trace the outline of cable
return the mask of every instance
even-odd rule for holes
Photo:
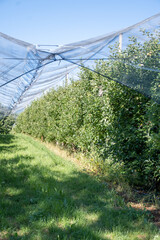
[[[150,99],[151,99],[151,96],[145,93],[140,91],[140,89],[138,92],[138,90],[133,88],[127,84],[125,84],[108,76],[104,74],[102,74],[96,71],[91,69],[88,67],[86,67],[78,63],[76,63],[70,60],[66,59],[59,54],[59,55],[62,59],[63,60],[69,62],[85,69],[87,69],[105,78],[107,78],[112,81],[119,83],[119,84],[127,87],[132,90],[136,91],[137,93],[141,93],[142,94],[146,97]]]
[[[47,65],[55,61],[55,59],[49,62],[39,66],[28,71],[16,77],[1,85],[0,84],[0,88],[10,83],[23,76],[35,70],[42,68],[42,67]]]
[[[55,55],[52,54],[53,57],[54,55],[54,59],[51,61],[39,66],[28,71],[16,77],[1,85],[0,84],[0,88],[8,84],[25,75],[35,70],[37,70],[49,64],[54,62],[55,61],[59,61],[63,60],[75,65],[79,66],[80,67],[87,69],[95,73],[112,81],[114,81],[122,85],[126,86],[131,89],[135,90],[136,92],[140,92],[144,95],[148,97],[151,97],[147,94],[143,93],[142,92],[135,89],[134,89],[128,85],[121,82],[112,78],[107,75],[101,73],[95,70],[93,70],[90,68],[78,63],[76,63],[72,60],[71,59],[62,57],[60,54],[55,54],[61,58],[62,59],[55,59]],[[149,70],[152,71],[152,69],[146,68],[140,67],[145,70]],[[78,59],[80,60],[78,61],[82,61],[83,59]],[[92,60],[97,60],[99,59],[90,59]],[[123,61],[125,60],[123,59],[118,59]],[[83,60],[91,60],[89,59],[85,59]],[[48,60],[46,59],[48,58],[44,59],[42,60]],[[107,57],[106,59],[108,59]],[[126,62],[125,64],[127,64]],[[157,69],[156,71],[158,71]]]

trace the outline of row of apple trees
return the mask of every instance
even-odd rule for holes
[[[13,114],[9,114],[9,110],[5,107],[0,104],[0,134],[8,134],[11,130],[15,122],[15,116]]]
[[[113,164],[119,162],[123,163],[124,171],[127,180],[132,184],[157,189],[160,182],[160,108],[158,101],[160,82],[160,74],[158,70],[160,59],[160,55],[159,32],[155,35],[144,33],[148,41],[141,43],[135,38],[130,39],[130,44],[123,52],[119,52],[118,45],[112,46],[110,57],[107,61],[100,60],[95,63],[95,71],[101,73],[101,75],[82,67],[79,77],[79,81],[73,81],[69,85],[50,92],[42,98],[34,102],[18,117],[16,125],[16,131],[26,133],[32,136],[56,143],[62,144],[66,147],[74,151],[82,152],[88,155],[96,156],[94,160],[101,159],[105,165],[107,159],[111,160]],[[151,100],[144,95],[153,96]],[[106,75],[107,77],[101,76]]]

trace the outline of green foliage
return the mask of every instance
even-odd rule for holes
[[[7,134],[11,131],[13,126],[15,122],[15,117],[11,115],[10,116],[4,117],[3,116],[0,120],[0,134]]]
[[[88,70],[89,69],[82,68],[79,76],[80,80],[72,83],[68,86],[59,88],[57,91],[53,90],[41,99],[36,101],[19,116],[16,125],[16,131],[23,132],[42,139],[55,142],[63,145],[72,150],[80,151],[90,156],[96,153],[94,159],[96,164],[100,163],[102,169],[105,165],[106,159],[110,159],[114,165],[118,162],[123,168],[123,175],[131,184],[155,188],[158,188],[160,181],[160,166],[159,162],[160,152],[160,106],[139,93],[137,91],[142,91],[156,99],[156,97],[159,93],[159,86],[160,74],[155,71],[150,71],[149,68],[156,68],[159,64],[159,52],[160,48],[159,39],[159,32],[156,36],[145,32],[143,33],[147,35],[148,40],[142,44],[138,42],[136,38],[130,39],[130,43],[125,51],[119,52],[118,45],[111,47],[111,54],[108,61],[99,61],[95,63],[95,70],[110,77],[116,81],[111,81]],[[122,82],[128,86],[133,85],[136,91],[134,91],[127,87],[116,82]],[[146,66],[148,70],[144,69]]]

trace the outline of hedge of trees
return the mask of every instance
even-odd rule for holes
[[[0,134],[8,134],[11,130],[15,122],[15,116],[13,114],[9,114],[9,110],[5,107],[3,107],[0,103]]]
[[[116,82],[117,81],[134,81],[136,86],[137,82],[142,83],[141,89],[150,88],[153,95],[158,91],[160,76],[159,71],[152,71],[140,68],[135,68],[135,65],[151,68],[157,68],[159,61],[159,52],[160,48],[159,39],[159,34],[155,35],[145,33],[149,39],[144,43],[139,43],[136,38],[130,39],[130,44],[124,52],[119,52],[118,45],[112,47],[110,58],[106,61],[101,60],[95,63],[95,70],[112,78],[114,81],[109,80],[85,68],[82,68],[79,75],[79,81],[73,81],[67,86],[61,87],[57,90],[52,90],[42,98],[34,102],[18,117],[16,125],[16,131],[26,133],[38,138],[48,141],[61,144],[74,151],[79,151],[91,156],[95,156],[94,160],[100,159],[104,164],[109,159],[113,164],[119,162],[123,164],[124,175],[131,184],[159,189],[160,177],[160,107],[158,103],[131,89]],[[129,59],[128,64],[126,64],[126,59]]]

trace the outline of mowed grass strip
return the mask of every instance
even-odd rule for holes
[[[126,206],[122,198],[117,196],[115,192],[108,189],[107,186],[94,177],[89,175],[82,171],[70,161],[57,156],[43,145],[37,141],[28,136],[19,134],[15,135],[0,135],[0,240],[22,240],[26,239],[35,240],[47,240],[51,239],[60,240],[73,240],[71,239],[80,240],[82,239],[87,240],[102,239],[111,240],[132,240],[140,239],[147,240],[160,239],[160,236],[155,226],[149,222],[147,213],[143,211],[139,211]]]

